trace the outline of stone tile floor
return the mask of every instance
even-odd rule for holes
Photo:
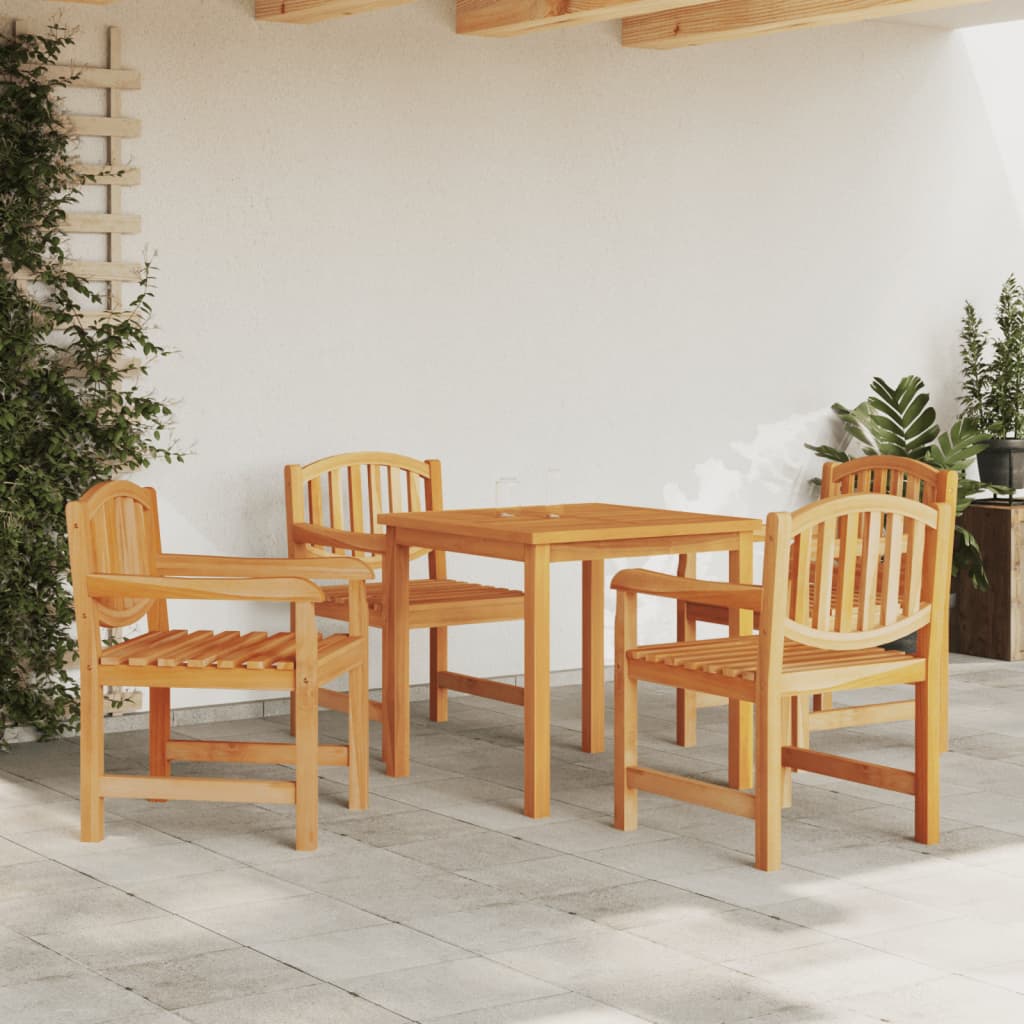
[[[784,828],[784,870],[768,876],[752,869],[752,823],[644,795],[638,832],[626,835],[611,828],[611,756],[578,751],[578,689],[558,688],[553,695],[553,803],[551,819],[533,822],[520,816],[521,734],[518,708],[453,696],[450,723],[429,724],[422,700],[414,704],[412,778],[389,780],[374,762],[371,811],[355,814],[345,809],[344,769],[323,769],[320,850],[310,855],[293,851],[290,808],[110,801],[106,842],[87,846],[77,842],[77,747],[75,741],[21,745],[0,756],[0,1020],[7,1024],[205,1024],[386,1024],[405,1020],[468,1024],[590,1024],[734,1022],[926,1022],[1024,1022],[1024,666],[957,658],[953,666],[952,749],[943,759],[945,823],[941,846],[914,845],[910,799],[801,773]],[[673,745],[671,693],[650,686],[641,693],[643,761],[718,779],[725,752],[724,716],[719,708],[701,712],[699,746],[685,751]],[[816,735],[815,746],[909,766],[909,724]],[[188,727],[180,736],[271,739],[287,734],[283,719],[259,719]],[[145,764],[145,733],[125,732],[108,737],[109,770],[137,771]],[[323,734],[342,737],[345,720],[325,712]],[[215,766],[180,766],[209,775]]]

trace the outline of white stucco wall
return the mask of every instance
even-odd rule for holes
[[[755,513],[799,503],[807,468],[801,441],[822,439],[828,403],[860,401],[872,376],[919,373],[946,413],[955,407],[958,315],[967,295],[987,308],[1010,269],[1024,271],[1021,220],[962,35],[891,23],[854,25],[663,53],[621,49],[615,24],[551,31],[508,41],[457,37],[451,0],[421,0],[409,6],[305,27],[257,24],[245,0],[123,0],[110,7],[69,6],[83,54],[94,51],[102,24],[121,25],[127,62],[143,71],[142,93],[125,96],[126,113],[143,118],[143,136],[129,147],[144,179],[125,204],[143,215],[143,242],[156,252],[159,276],[155,308],[160,340],[179,353],[154,370],[154,386],[176,400],[177,433],[193,454],[182,467],[154,467],[143,478],[159,487],[167,548],[252,554],[283,554],[281,466],[337,451],[376,448],[444,459],[448,506],[493,504],[497,477],[516,476],[520,501],[589,499]],[[521,629],[501,626],[455,631],[452,666],[485,675],[519,671]],[[578,667],[578,567],[554,572],[552,664],[555,669]],[[452,570],[501,581],[518,579],[518,568],[452,559]],[[57,6],[40,0],[3,0],[2,16],[52,17]],[[546,494],[550,469],[560,470],[557,494]]]

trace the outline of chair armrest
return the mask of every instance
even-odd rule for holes
[[[332,556],[301,558],[249,558],[164,553],[156,555],[156,567],[159,572],[171,576],[192,576],[257,579],[268,578],[339,579],[368,580],[373,578],[373,571],[358,559],[348,556]]]
[[[320,602],[325,599],[324,592],[311,581],[295,578],[235,579],[213,578],[176,578],[172,577],[111,574],[91,574],[85,579],[88,592],[92,598],[111,598],[126,597],[159,599],[230,600],[293,602],[300,601]]]
[[[612,588],[622,591],[668,597],[687,602],[744,610],[761,611],[762,587],[753,585],[700,580],[639,569],[627,569],[616,574],[611,583]]]
[[[380,534],[346,531],[320,525],[304,523],[292,523],[291,528],[291,538],[295,542],[369,552],[384,553],[387,547],[386,535]]]

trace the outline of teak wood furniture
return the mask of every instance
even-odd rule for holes
[[[868,456],[841,463],[825,463],[822,472],[821,497],[825,498],[848,494],[888,494],[932,504],[941,503],[949,505],[955,514],[958,488],[956,473],[937,469],[920,461],[896,456]],[[813,694],[813,710],[802,716],[803,726],[812,731],[914,719],[914,699],[837,708],[832,706],[831,693]],[[677,640],[694,640],[694,621],[725,622],[728,610],[725,606],[679,599]],[[679,690],[677,696],[677,740],[682,745],[696,744],[696,695],[687,690]],[[941,665],[942,749],[948,749],[948,627],[940,627],[938,617],[935,622],[945,648]],[[679,575],[693,578],[693,564],[681,556]],[[945,613],[948,624],[948,607],[937,611],[936,616]],[[755,613],[753,625],[758,626],[758,617]],[[699,588],[702,584],[695,582],[689,586]]]
[[[437,460],[422,461],[389,452],[361,452],[331,456],[304,466],[290,465],[285,468],[286,513],[289,551],[293,558],[346,550],[383,574],[383,579],[366,587],[370,626],[387,630],[388,617],[386,558],[387,546],[381,514],[393,512],[438,512],[442,507],[441,463]],[[427,578],[410,581],[409,608],[403,629],[426,628],[430,630],[429,679],[431,720],[447,721],[447,689],[492,685],[488,682],[448,671],[448,627],[477,623],[523,620],[524,606],[522,591],[448,579],[444,551],[421,548],[411,553],[412,559],[427,555]],[[316,605],[316,615],[347,622],[351,613],[346,587],[325,588],[326,600]],[[321,704],[342,711],[347,710],[347,694],[321,690]],[[383,721],[384,761],[391,772],[393,728]],[[388,708],[380,702],[371,701],[371,718],[384,719]]]
[[[767,871],[781,866],[781,812],[791,769],[806,770],[912,795],[915,800],[915,838],[922,843],[938,842],[942,664],[955,510],[947,503],[929,504],[900,497],[867,493],[823,499],[796,512],[768,516],[763,587],[712,586],[730,606],[746,607],[761,614],[758,636],[641,646],[636,645],[636,601],[641,592],[690,597],[697,592],[687,580],[642,570],[627,570],[617,575],[615,710],[615,825],[623,830],[637,828],[638,791],[646,791],[755,819],[755,866]],[[754,794],[639,766],[638,757],[637,697],[639,680],[702,691],[755,704],[756,766]],[[790,713],[793,698],[834,690],[906,683],[915,686],[915,768],[913,772],[811,750],[793,741]],[[919,636],[918,654],[884,650],[879,646],[917,629]]]
[[[1013,661],[1024,659],[1024,503],[1009,504],[1004,501],[973,502],[963,514],[963,525],[978,539],[990,585],[987,591],[975,590],[965,573],[958,578],[956,588],[956,612],[951,640],[954,650],[964,654]]]
[[[448,675],[445,686],[524,707],[524,810],[529,817],[547,817],[550,808],[549,577],[551,562],[582,561],[583,629],[582,750],[600,752],[604,745],[604,668],[603,645],[604,559],[609,558],[679,553],[704,545],[710,551],[733,545],[740,553],[734,561],[734,580],[750,583],[753,533],[762,526],[758,520],[596,503],[511,508],[383,514],[379,520],[387,526],[387,608],[384,653],[384,698],[389,707],[385,722],[391,730],[392,775],[409,774],[409,699],[408,630],[411,612],[410,553],[417,548],[465,553],[523,562],[525,585],[524,687]],[[737,629],[749,629],[749,614],[738,612]]]
[[[372,572],[355,558],[259,559],[166,554],[161,549],[156,492],[127,482],[99,483],[67,508],[70,558],[81,672],[81,838],[92,843],[104,838],[103,810],[106,797],[228,801],[295,804],[297,850],[317,848],[318,765],[348,765],[348,807],[364,810],[368,799],[368,711],[365,582]],[[178,741],[170,739],[170,688],[175,687],[288,691],[296,695],[296,743]],[[104,773],[103,685],[150,687],[150,776],[113,775]],[[170,630],[167,609],[168,599],[289,602],[293,608],[294,629],[277,634]],[[295,781],[170,777],[174,760],[295,764]],[[349,675],[350,699],[348,745],[319,746],[317,690],[344,671]],[[352,618],[350,634],[318,639],[313,607],[325,597],[313,579],[349,579]],[[146,616],[147,632],[115,646],[102,647],[100,629],[127,626]]]

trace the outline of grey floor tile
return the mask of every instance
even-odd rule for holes
[[[7,987],[21,985],[41,978],[56,977],[81,972],[81,965],[48,948],[37,940],[11,933],[6,938],[0,935],[0,985]]]
[[[578,994],[572,994],[554,996],[447,1016],[437,1020],[437,1024],[555,1024],[641,1024],[642,1019],[594,1001]]]
[[[19,1024],[100,1024],[107,1021],[119,1021],[139,1017],[156,1009],[151,1002],[120,985],[101,977],[87,973],[79,973],[67,976],[48,978],[10,987],[0,987],[0,1020],[15,1022]]]
[[[36,937],[39,943],[76,962],[97,971],[111,970],[121,966],[181,959],[194,955],[232,947],[234,943],[224,937],[175,916],[164,915],[102,927],[78,927]]]
[[[82,927],[112,927],[122,923],[158,916],[163,912],[151,904],[115,889],[96,886],[85,889],[21,897],[0,903],[0,918],[6,927],[25,935],[33,936]]]
[[[581,892],[564,893],[544,898],[543,904],[618,929],[628,929],[686,918],[694,907],[709,907],[724,912],[731,908],[714,900],[679,888],[655,881],[637,881],[621,885]]]
[[[670,972],[634,980],[621,978],[611,971],[602,979],[588,984],[586,994],[590,997],[623,1010],[655,1024],[681,1024],[681,1013],[685,1013],[685,1024],[731,1024],[736,1021],[747,1020],[776,1011],[792,1008],[797,1002],[757,979],[714,965],[704,964],[697,968]]]
[[[282,991],[268,992],[213,1002],[181,1009],[179,1018],[197,1024],[312,1024],[400,1024],[406,1020],[382,1008],[327,984],[318,983]]]
[[[26,846],[0,837],[0,868],[15,864],[23,863],[39,859],[39,854]]]
[[[350,991],[416,1021],[431,1021],[441,1017],[560,994],[563,989],[482,958],[470,958],[447,962],[441,972],[435,966],[419,967],[356,979],[349,984]]]
[[[351,930],[327,933],[286,940],[261,943],[258,948],[267,955],[295,967],[316,978],[343,987],[357,978],[468,957],[467,951],[402,925],[389,923]]]
[[[559,911],[539,904],[518,902],[488,906],[481,908],[412,919],[409,923],[411,927],[475,953],[489,954],[585,936],[602,930],[597,924],[575,914]]]
[[[161,879],[129,885],[133,894],[165,910],[186,915],[193,910],[271,900],[306,894],[304,889],[256,869],[239,866],[180,878]]]
[[[467,877],[494,887],[519,898],[527,898],[603,888],[636,880],[636,876],[598,863],[569,855],[562,854],[539,859],[470,870],[462,873]]]
[[[309,984],[308,975],[250,949],[231,949],[201,954],[180,959],[115,968],[111,972],[119,983],[158,1006],[169,1010],[279,989],[293,989]]]
[[[446,838],[435,838],[391,847],[392,852],[417,861],[456,872],[533,860],[551,856],[551,850],[534,844],[525,839],[484,830],[479,830],[475,833],[457,835]]]
[[[351,821],[338,823],[330,826],[332,830],[370,846],[390,848],[414,842],[420,842],[433,839],[451,839],[458,836],[471,835],[480,831],[476,826],[455,820],[448,816],[429,811],[408,809],[404,812],[364,819],[354,817]]]
[[[944,1024],[978,1024],[983,1021],[995,1024],[1008,1024],[1024,1019],[1024,995],[976,980],[954,976],[947,976],[917,984],[846,1000],[849,1009],[863,1013],[873,1020],[884,1020],[893,1024],[931,1024],[940,1020]]]
[[[196,907],[188,912],[189,919],[212,931],[245,945],[257,946],[262,943],[285,940],[385,923],[382,919],[350,905],[320,894],[310,894],[256,902],[212,907]]]

